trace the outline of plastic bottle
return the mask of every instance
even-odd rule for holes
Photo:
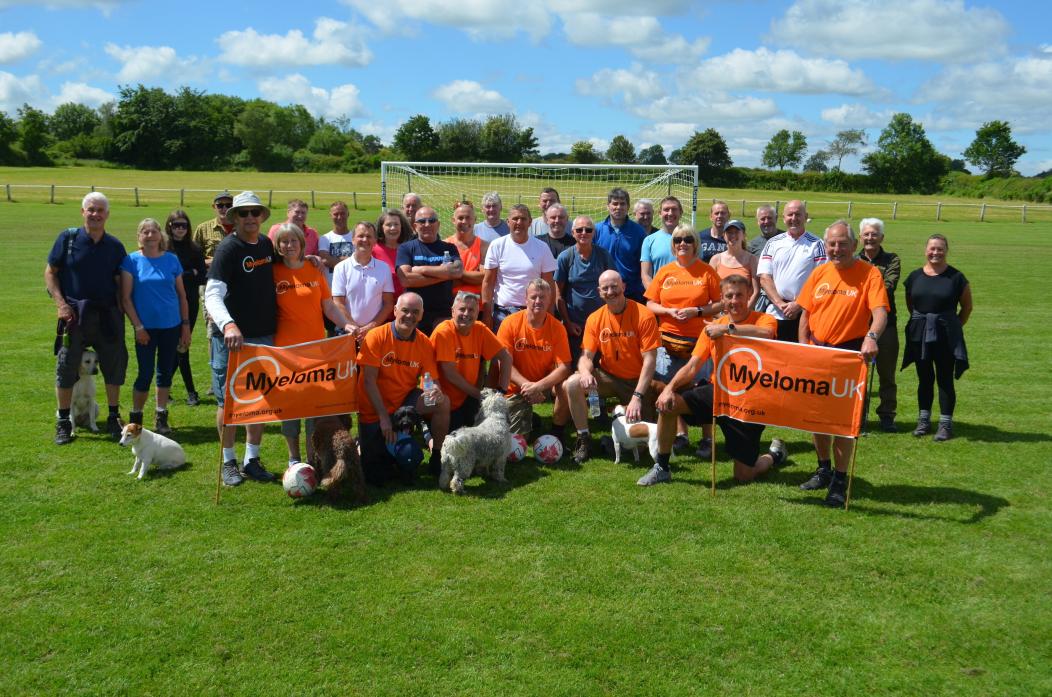
[[[588,400],[589,418],[595,418],[599,417],[601,412],[600,399],[597,390],[593,388],[588,392]]]
[[[434,406],[437,402],[434,392],[436,386],[431,376],[430,372],[425,372],[423,378],[422,387],[425,406]]]
[[[657,349],[656,365],[655,370],[657,374],[665,374],[670,366],[671,360],[665,348],[662,346]]]

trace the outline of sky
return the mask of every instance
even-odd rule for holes
[[[13,117],[24,102],[48,112],[68,101],[95,106],[115,98],[121,86],[178,87],[304,105],[316,116],[349,118],[351,127],[389,143],[399,125],[414,114],[425,114],[434,122],[508,112],[535,131],[541,152],[568,152],[574,141],[587,140],[603,151],[615,135],[624,134],[638,149],[660,143],[667,153],[683,145],[694,131],[713,127],[726,138],[735,165],[759,167],[765,143],[782,128],[805,133],[810,153],[826,145],[841,129],[864,128],[871,150],[893,113],[909,112],[940,151],[957,159],[987,120],[1007,120],[1017,141],[1028,149],[1016,166],[1026,176],[1052,168],[1052,2],[973,3],[956,0],[817,0],[732,2],[672,0],[322,0],[307,3],[91,0],[0,0],[0,109]],[[859,157],[845,159],[844,171],[859,171]]]

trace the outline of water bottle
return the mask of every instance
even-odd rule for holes
[[[588,402],[589,418],[598,418],[601,412],[600,399],[597,390],[593,388],[589,391],[587,399]]]
[[[436,388],[436,385],[429,372],[425,372],[423,378],[422,386],[425,406],[435,406],[437,400],[434,392]]]
[[[452,259],[449,250],[446,250],[444,253],[443,260],[443,264],[452,264]]]
[[[665,375],[670,367],[671,360],[666,350],[662,345],[657,350],[656,365],[655,370],[656,374]]]

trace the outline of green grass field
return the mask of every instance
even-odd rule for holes
[[[951,238],[951,261],[971,279],[976,309],[967,330],[972,368],[958,384],[957,438],[943,445],[899,435],[871,435],[861,440],[850,512],[830,510],[796,488],[815,467],[807,435],[768,428],[790,444],[790,465],[757,485],[735,486],[726,460],[720,463],[717,497],[709,497],[709,464],[688,456],[675,459],[674,484],[642,490],[634,485],[644,467],[594,459],[583,466],[511,464],[507,486],[472,480],[464,497],[446,495],[422,478],[418,487],[375,490],[364,508],[291,501],[275,486],[247,483],[214,503],[217,452],[212,407],[184,407],[185,392],[176,376],[171,419],[191,461],[185,469],[139,482],[127,476],[132,456],[102,437],[81,433],[71,446],[54,447],[53,344],[54,312],[42,288],[45,257],[59,229],[79,223],[77,203],[52,204],[0,202],[0,234],[7,243],[9,271],[2,275],[4,358],[0,381],[0,470],[7,482],[2,491],[0,581],[9,593],[0,610],[0,694],[382,694],[391,695],[768,694],[1035,695],[1052,693],[1052,566],[1049,551],[1052,444],[1047,304],[1035,294],[1045,275],[1036,260],[1052,255],[1052,226],[1041,224],[889,221],[887,247],[903,256],[904,273],[922,264],[923,239],[936,230]],[[288,187],[289,175],[209,175],[105,170],[102,175],[205,189],[243,183],[262,189]],[[137,208],[115,204],[108,228],[133,247],[135,222],[147,215],[163,219],[170,204]],[[905,431],[915,416],[915,377],[901,372],[899,425]],[[275,427],[268,427],[262,458],[274,469],[284,461],[284,444]],[[202,331],[192,347],[199,386],[209,382]],[[189,206],[194,223],[208,216],[205,201]],[[309,222],[326,229],[324,211],[312,211]],[[816,214],[812,229],[821,230],[832,218]]]

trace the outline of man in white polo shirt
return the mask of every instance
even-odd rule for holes
[[[757,270],[761,286],[770,302],[767,312],[778,321],[777,340],[797,342],[801,308],[796,301],[800,290],[815,268],[826,261],[826,251],[823,241],[805,229],[807,218],[806,206],[802,201],[794,200],[787,203],[783,211],[783,221],[786,226],[786,232],[775,235],[765,245],[759,261]]]
[[[390,318],[394,302],[393,280],[388,265],[372,257],[372,250],[376,243],[376,231],[370,222],[360,222],[355,227],[353,235],[354,251],[352,255],[337,264],[333,272],[332,292],[333,300],[347,309],[354,327],[353,334],[359,342],[369,330],[384,323]]]

